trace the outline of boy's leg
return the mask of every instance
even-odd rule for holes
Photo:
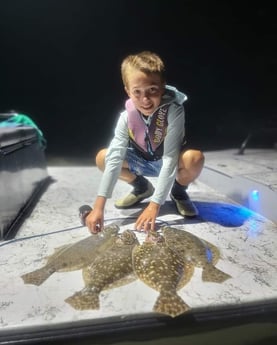
[[[132,206],[138,203],[144,199],[150,197],[154,192],[154,188],[152,184],[145,178],[141,175],[135,175],[135,177],[133,181],[128,183],[133,186],[133,190],[126,196],[121,199],[120,199],[115,202],[115,207],[120,208],[127,208]]]
[[[136,176],[135,174],[131,173],[130,169],[129,171],[128,163],[125,161],[124,161],[122,166],[121,173],[119,178],[124,181],[130,184],[135,180]],[[96,164],[98,168],[102,171],[104,171],[105,167],[105,159],[107,151],[107,149],[103,149],[99,151],[96,156]]]
[[[121,172],[120,179],[125,181],[133,186],[133,190],[126,196],[120,199],[115,202],[115,207],[120,208],[127,208],[132,206],[153,195],[154,191],[154,186],[142,175],[150,176],[154,173],[155,175],[156,164],[153,165],[147,161],[138,156],[132,149],[127,151],[126,159],[123,163]]]
[[[145,178],[141,175],[137,175],[131,172],[127,161],[124,161],[122,167],[120,177],[118,178],[122,180],[133,186],[133,190],[126,196],[120,199],[115,202],[115,206],[118,208],[127,208],[132,206],[138,203],[144,199],[150,197],[154,192],[154,188],[152,184]],[[103,171],[105,167],[105,163],[106,149],[103,149],[97,154],[96,159],[96,163],[99,169]]]
[[[115,207],[120,208],[127,208],[137,204],[144,199],[150,197],[154,192],[154,188],[152,184],[145,178],[141,175],[134,175],[129,169],[128,161],[124,161],[122,167],[120,178],[122,180],[133,186],[133,190],[127,195],[121,199],[117,200],[115,203]]]
[[[198,177],[202,170],[204,163],[204,156],[201,151],[195,150],[189,150],[180,152],[178,167],[177,176],[171,191],[170,196],[176,207],[178,211],[182,216],[193,217],[198,215],[198,211],[196,207],[190,199],[186,191],[188,184],[192,182]]]

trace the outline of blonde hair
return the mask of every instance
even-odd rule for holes
[[[123,61],[121,65],[121,74],[123,83],[125,87],[128,87],[128,74],[131,69],[136,69],[147,74],[155,73],[160,75],[162,83],[165,81],[165,67],[163,62],[161,58],[156,54],[152,52],[148,51],[144,51],[137,54],[132,55],[128,55]]]

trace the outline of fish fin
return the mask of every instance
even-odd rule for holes
[[[208,282],[223,283],[223,282],[231,277],[230,275],[220,270],[214,266],[212,265],[205,265],[207,266],[203,267],[202,275],[202,279],[204,282]]]
[[[185,286],[191,279],[192,275],[193,277],[194,270],[194,266],[193,264],[189,262],[185,262],[184,265],[184,272],[177,286],[177,290],[179,290]]]
[[[87,288],[86,288],[82,290],[77,292],[71,296],[66,299],[65,298],[65,302],[69,304],[72,307],[77,310],[100,309],[99,293],[91,290]]]
[[[73,245],[72,244],[68,244],[64,245],[54,248],[54,252],[51,254],[47,255],[44,259],[46,259],[47,263],[48,264],[54,260],[60,255],[61,255],[63,251],[68,249],[68,248]]]
[[[46,280],[50,277],[49,276],[55,272],[54,270],[52,271],[45,266],[41,268],[31,272],[21,275],[21,277],[23,280],[25,284],[31,284],[39,286],[40,285]]]
[[[103,290],[107,290],[123,286],[133,282],[133,281],[137,280],[137,278],[135,274],[133,273],[130,274],[120,279],[115,281],[112,283],[107,285]]]
[[[175,317],[184,313],[190,309],[190,308],[176,292],[171,293],[169,292],[162,292],[158,297],[153,308],[153,311],[160,313],[165,314],[172,317]]]
[[[71,244],[67,244],[57,247],[54,248],[54,253],[51,255],[58,254],[62,251],[70,247],[71,246],[73,245]]]

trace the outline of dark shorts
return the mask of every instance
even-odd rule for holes
[[[161,159],[154,161],[149,161],[140,156],[136,154],[136,152],[133,148],[129,147],[127,151],[125,159],[128,163],[129,168],[131,172],[137,175],[141,175],[151,177],[156,177],[159,175],[162,165],[162,159]]]

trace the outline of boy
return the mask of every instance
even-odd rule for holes
[[[123,61],[121,67],[121,74],[125,90],[129,98],[125,105],[126,110],[121,113],[116,126],[114,136],[108,148],[100,150],[96,157],[96,164],[103,174],[93,209],[86,218],[86,225],[92,233],[96,233],[103,228],[104,218],[104,211],[106,199],[111,197],[116,182],[119,178],[134,187],[130,194],[115,203],[116,208],[128,208],[151,196],[149,204],[142,212],[137,219],[135,225],[136,230],[155,231],[155,221],[159,213],[160,207],[164,202],[171,188],[170,196],[180,215],[192,217],[199,213],[186,192],[187,186],[198,177],[203,167],[204,159],[202,152],[195,150],[184,150],[182,146],[184,139],[184,124],[185,120],[183,104],[188,97],[173,87],[166,85],[164,73],[164,63],[158,55],[151,52],[145,51],[138,54],[127,56]],[[156,188],[143,176],[158,176]]]

